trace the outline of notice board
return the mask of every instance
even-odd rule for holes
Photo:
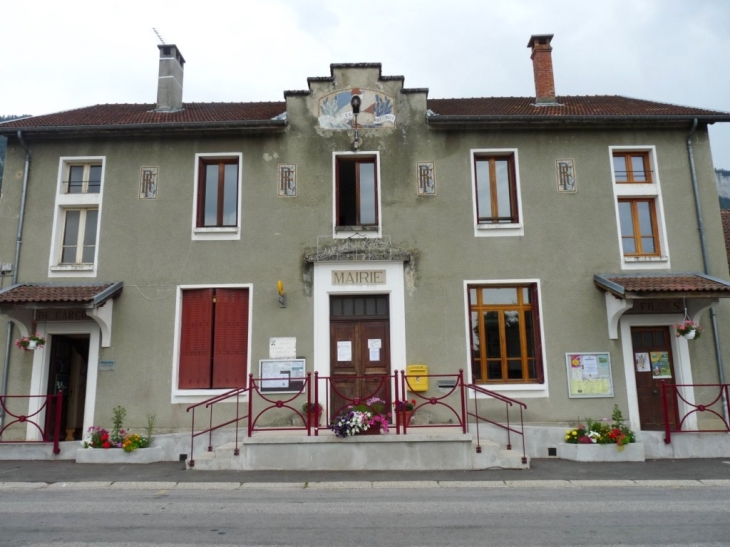
[[[306,365],[304,359],[263,359],[259,361],[260,374],[259,375],[261,391],[270,393],[275,392],[299,392],[304,386]]]
[[[612,397],[614,396],[609,352],[585,353],[570,352],[566,354],[569,394],[569,398],[591,398]]]

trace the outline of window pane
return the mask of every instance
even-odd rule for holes
[[[509,160],[505,159],[495,160],[497,190],[498,216],[502,218],[509,217],[501,222],[510,222],[512,216],[509,171]]]
[[[92,165],[89,169],[89,176],[87,193],[100,193],[101,175],[101,165]]]
[[[528,361],[528,378],[531,379],[535,379],[537,378],[536,369],[536,363],[534,359],[532,359]]]
[[[216,163],[215,165],[206,165],[205,172],[205,182],[204,226],[217,226],[218,192],[218,172],[219,168]]]
[[[645,201],[637,202],[636,203],[638,213],[640,229],[640,234],[643,236],[653,236],[652,212],[651,210],[650,203]]]
[[[523,304],[529,304],[530,302],[530,292],[529,288],[526,287],[522,289],[523,293],[522,297],[523,299]]]
[[[482,380],[481,359],[479,337],[479,327],[478,322],[479,316],[477,312],[471,312],[471,348],[472,370],[473,380]]]
[[[507,347],[507,357],[522,357],[520,330],[520,315],[518,311],[504,311],[505,323],[505,336]]]
[[[647,254],[656,253],[655,242],[652,237],[646,238],[648,237],[642,237],[641,240],[642,249],[642,253]]]
[[[478,219],[489,219],[493,217],[491,203],[490,183],[489,172],[489,160],[476,161],[476,176]]]
[[[516,380],[520,380],[523,378],[522,367],[522,361],[519,359],[511,359],[507,361],[508,371],[508,379]]]
[[[631,203],[632,202],[619,202],[619,212],[620,220],[621,236],[634,236]]]
[[[338,197],[338,213],[337,226],[355,226],[357,223],[357,206],[356,185],[355,172],[356,164],[351,161],[338,161]]]
[[[95,246],[94,245],[90,246],[84,246],[82,253],[82,263],[93,264],[94,260],[95,250]]]
[[[534,341],[535,337],[533,320],[533,316],[532,312],[528,311],[524,313],[523,319],[525,324],[526,347],[527,351],[527,355],[530,359],[534,357]]]
[[[237,200],[238,178],[238,164],[226,164],[224,167],[224,181],[223,226],[236,226],[237,214]]]
[[[81,193],[83,184],[83,176],[84,166],[81,165],[77,166],[70,166],[69,171],[69,179],[67,193],[74,194]]]
[[[646,170],[645,172],[644,156],[632,156],[631,160],[633,175],[633,180],[637,182],[643,182],[647,181]]]
[[[66,212],[64,234],[63,245],[76,245],[78,240],[78,236],[79,220],[81,211],[77,210],[71,210]]]
[[[477,290],[473,288],[469,288],[469,301],[470,305],[476,305],[477,303]]]
[[[517,288],[482,288],[482,294],[483,304],[499,305],[512,304],[517,304]]]
[[[634,238],[622,238],[622,244],[623,252],[626,254],[636,254],[636,242]]]
[[[489,311],[484,313],[484,322],[486,350],[487,350],[486,356],[489,358],[501,358],[502,354],[500,342],[499,323],[499,312],[495,311]]]
[[[86,245],[95,245],[96,239],[97,228],[98,210],[86,210],[85,230],[83,244]]]
[[[488,373],[488,379],[493,380],[499,380],[503,379],[501,361],[492,360],[487,363]]]
[[[359,163],[360,187],[360,225],[372,225],[376,223],[375,174],[375,163]]]
[[[614,156],[613,160],[615,180],[617,182],[624,182],[628,180],[626,166],[625,157],[621,156]]]

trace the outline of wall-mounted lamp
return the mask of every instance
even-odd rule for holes
[[[282,280],[278,280],[277,284],[278,298],[279,304],[281,308],[285,308],[286,306],[286,297],[284,291],[284,287],[283,282]]]
[[[358,124],[357,119],[360,112],[361,101],[361,97],[358,95],[353,95],[351,99],[351,103],[352,111],[354,118],[354,133],[353,148],[356,150],[360,148],[361,142],[359,135]]]

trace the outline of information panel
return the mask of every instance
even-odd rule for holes
[[[264,359],[259,361],[260,370],[259,375],[260,384],[262,392],[297,392],[301,390],[304,383],[306,366],[305,359]]]
[[[604,353],[566,353],[569,394],[569,398],[589,398],[614,397],[610,359],[610,353]]]

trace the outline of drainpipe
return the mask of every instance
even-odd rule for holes
[[[705,275],[710,275],[710,270],[704,228],[701,210],[698,186],[692,143],[692,139],[695,133],[698,123],[697,117],[695,118],[689,135],[687,139],[687,146],[689,158],[690,168],[696,211],[704,269]],[[719,383],[725,384],[723,362],[718,329],[716,311],[714,305],[710,309],[710,314],[715,350],[718,372]],[[728,410],[725,390],[722,390],[723,406],[723,412],[726,423],[730,423],[728,414]]]
[[[29,175],[31,156],[30,151],[22,136],[20,129],[17,133],[18,139],[25,152],[25,158],[22,190],[16,241],[15,257],[13,266],[12,285],[17,284],[18,274],[18,267],[22,238],[22,233]],[[14,323],[9,320],[7,328],[7,333],[5,350],[1,392],[3,399],[7,394],[9,371],[10,350],[12,343]],[[5,415],[4,411],[0,407],[0,430],[2,429]]]

